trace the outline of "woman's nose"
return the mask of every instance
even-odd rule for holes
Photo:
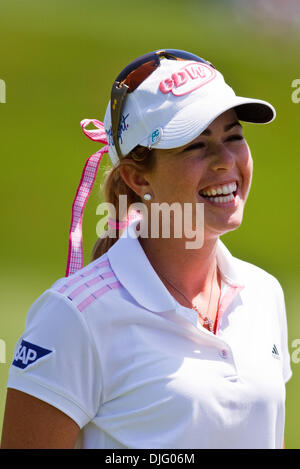
[[[224,144],[218,144],[220,145],[215,145],[211,152],[211,169],[216,171],[219,170],[228,170],[232,169],[235,163],[235,157],[234,153],[227,148]]]

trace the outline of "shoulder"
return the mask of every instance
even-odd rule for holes
[[[105,254],[68,277],[64,277],[57,280],[49,289],[51,292],[59,294],[61,296],[81,313],[86,312],[90,306],[98,304],[106,295],[111,296],[110,293],[117,289],[121,289],[122,287],[111,267],[107,254]]]
[[[107,317],[108,315],[98,313],[107,310],[107,300],[103,301],[112,292],[116,292],[117,288],[121,289],[121,285],[116,278],[110,266],[107,256],[105,254],[68,277],[59,278],[32,303],[26,315],[25,331],[17,345],[24,339],[27,343],[48,344],[45,348],[53,349],[67,346],[87,340],[93,343],[90,327],[97,317]],[[114,300],[110,299],[109,303],[117,304],[115,293]],[[96,310],[97,314],[93,314]]]
[[[110,264],[107,254],[105,254],[68,277],[60,277],[32,303],[26,315],[26,330],[30,330],[34,329],[42,331],[47,331],[85,330],[88,335],[90,335],[89,329],[96,321],[102,318],[103,321],[107,321],[110,315],[100,313],[107,311],[119,311],[120,302],[126,294],[122,285],[117,278]]]
[[[264,269],[254,264],[244,260],[238,258],[233,256],[232,258],[236,268],[240,275],[243,279],[246,286],[250,287],[253,286],[254,288],[265,289],[267,288],[276,293],[281,294],[282,292],[282,288],[280,283],[276,277],[272,274]]]

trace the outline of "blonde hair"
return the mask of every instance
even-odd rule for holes
[[[127,211],[126,215],[131,204],[142,201],[139,195],[136,194],[124,181],[120,173],[121,166],[128,164],[133,164],[142,173],[149,171],[155,166],[155,150],[149,150],[147,147],[137,146],[125,157],[120,162],[117,166],[113,167],[106,176],[104,184],[104,196],[105,202],[112,204],[115,208],[116,212],[116,222],[123,221],[119,219],[119,195],[127,195]],[[119,238],[123,230],[117,229],[116,232],[116,237],[107,236],[107,232],[104,232],[101,237],[98,238],[92,250],[91,257],[91,261],[94,261],[108,251]]]

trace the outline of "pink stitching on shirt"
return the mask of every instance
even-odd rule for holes
[[[99,269],[103,268],[104,267],[110,267],[109,261],[107,260],[103,260],[105,261],[100,262],[91,268],[80,274],[75,276],[64,284],[58,291],[60,293],[64,293],[66,289],[75,284],[84,278],[94,273],[99,273]]]
[[[113,289],[122,288],[122,284],[117,279],[111,267],[107,256],[101,258],[92,267],[85,270],[81,269],[81,271],[73,275],[72,278],[66,279],[66,283],[59,287],[58,292],[65,295],[70,301],[72,301],[77,298],[80,294],[85,292],[85,299],[79,299],[80,303],[77,306],[74,300],[74,305],[82,312],[85,308],[104,294]],[[103,286],[95,291],[88,290],[95,285],[97,289],[97,284],[103,282]],[[75,285],[80,282],[69,294],[66,290]],[[87,277],[95,273],[97,275],[87,279]],[[109,270],[101,271],[101,269],[109,267]]]
[[[122,284],[118,281],[117,281],[110,284],[104,286],[89,296],[78,305],[77,307],[79,310],[81,312],[94,301],[110,290],[113,289],[122,287]]]
[[[86,282],[79,286],[69,294],[68,293],[68,298],[72,300],[81,293],[88,288],[96,284],[97,283],[102,282],[104,279],[114,277],[116,280],[114,273],[111,271],[107,272],[105,272],[98,275],[94,278]]]

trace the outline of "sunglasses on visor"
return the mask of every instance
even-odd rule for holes
[[[124,68],[114,81],[111,92],[111,110],[112,138],[117,154],[120,160],[123,158],[119,143],[119,131],[121,116],[125,105],[127,93],[131,93],[147,78],[159,67],[161,58],[172,60],[191,60],[207,64],[215,68],[211,63],[196,55],[185,51],[174,49],[166,49],[164,50],[159,50],[148,53],[136,59]]]

